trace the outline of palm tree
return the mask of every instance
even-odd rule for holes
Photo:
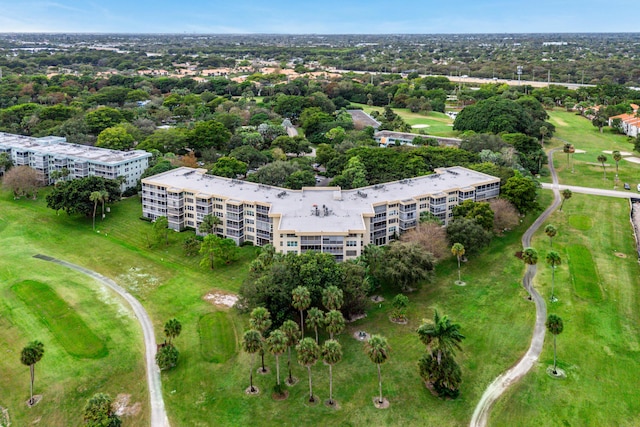
[[[312,387],[311,367],[316,363],[319,358],[320,354],[320,349],[319,347],[312,338],[303,338],[300,342],[296,347],[298,355],[298,361],[302,366],[306,366],[308,370],[310,393],[309,398],[309,402],[314,402]]]
[[[315,332],[315,338],[317,344],[319,342],[318,337],[318,327],[321,327],[324,323],[325,316],[323,311],[322,311],[316,307],[313,307],[308,310],[307,321],[307,326],[310,328],[314,328]]]
[[[561,212],[565,201],[571,198],[572,196],[572,192],[570,189],[566,189],[562,191],[562,202],[560,208],[560,210]]]
[[[176,338],[180,335],[182,326],[178,320],[174,318],[168,321],[167,322],[164,327],[164,332],[169,340],[169,344],[172,345],[172,338]]]
[[[100,193],[101,196],[100,199],[102,206],[102,220],[104,220],[105,216],[105,204],[109,199],[109,193],[105,190],[101,190]]]
[[[541,138],[540,142],[541,146],[544,144],[544,139],[549,133],[549,129],[545,126],[541,126],[539,130],[539,131]]]
[[[270,312],[266,308],[262,307],[257,307],[251,312],[250,319],[250,325],[252,329],[259,331],[263,340],[265,336],[266,331],[271,327],[272,323],[270,316]],[[264,345],[260,349],[260,353],[262,362],[261,373],[265,373],[266,369],[264,365]]]
[[[286,320],[282,325],[280,329],[287,337],[288,363],[289,379],[289,384],[293,383],[292,371],[291,366],[291,348],[298,343],[299,339],[299,328],[297,323],[291,320]]]
[[[605,155],[601,154],[597,157],[597,160],[602,164],[603,170],[603,179],[606,180],[606,175],[605,162],[607,161],[607,157]]]
[[[90,193],[90,201],[94,202],[93,217],[93,230],[95,230],[95,217],[98,203],[100,200],[102,196],[100,191],[94,191]]]
[[[42,342],[35,340],[36,341],[29,342],[27,346],[22,349],[20,361],[23,364],[30,367],[30,394],[29,405],[34,405],[33,392],[33,388],[35,376],[35,364],[41,360],[44,354],[44,346]]]
[[[569,157],[571,152],[572,144],[568,143],[565,143],[563,147],[563,151],[566,155],[567,153],[567,165],[569,166],[570,157]]]
[[[557,230],[555,226],[551,224],[549,224],[545,227],[544,232],[546,233],[550,240],[550,247],[552,247],[552,241],[553,237],[555,237],[557,233]]]
[[[563,324],[562,319],[558,316],[554,314],[550,314],[547,319],[546,324],[547,329],[554,337],[554,364],[553,373],[557,375],[556,362],[556,336],[560,334],[563,330]]]
[[[343,330],[345,326],[345,322],[344,318],[342,314],[339,310],[332,310],[325,315],[325,320],[326,328],[330,335],[330,339],[333,339],[334,334],[338,334]]]
[[[299,286],[292,290],[292,306],[300,312],[300,330],[303,339],[304,337],[304,326],[303,311],[309,307],[311,303],[310,293],[307,287]]]
[[[329,311],[334,310],[340,309],[344,301],[343,292],[342,290],[335,286],[330,286],[323,290],[322,294],[322,298],[323,304]]]
[[[381,374],[380,365],[386,362],[389,356],[390,348],[386,339],[382,336],[373,334],[365,345],[365,351],[371,361],[377,365],[379,386],[379,393],[378,404],[383,404]]]
[[[452,254],[457,257],[458,267],[458,282],[461,282],[460,270],[460,266],[461,258],[465,253],[465,249],[463,245],[460,243],[454,243],[454,244],[451,249]]]
[[[269,337],[266,341],[267,347],[269,352],[274,355],[276,359],[276,363],[277,385],[280,386],[279,356],[287,349],[288,343],[287,337],[285,333],[278,329],[276,329],[270,333]]]
[[[616,166],[616,173],[615,177],[617,181],[618,178],[618,168],[619,162],[622,158],[620,151],[615,150],[617,151],[613,151],[613,158],[615,162]]]
[[[536,265],[538,261],[538,253],[534,248],[528,247],[522,252],[522,259],[526,265]]]
[[[340,362],[342,358],[342,349],[340,344],[338,341],[330,339],[324,342],[322,349],[322,355],[324,363],[329,366],[330,386],[330,391],[329,404],[333,406],[334,402],[332,396],[332,366]]]
[[[555,299],[554,294],[555,271],[555,267],[561,264],[561,258],[558,252],[552,250],[547,253],[546,258],[546,262],[551,266],[552,270],[552,285],[551,300],[553,303]]]
[[[417,330],[420,339],[427,347],[431,348],[437,355],[437,361],[440,365],[444,353],[455,356],[455,350],[461,350],[460,342],[466,337],[460,333],[460,325],[451,322],[447,315],[440,316],[437,309],[434,314],[434,318],[433,322],[424,320],[423,323]]]
[[[262,347],[262,337],[259,331],[252,329],[245,332],[242,343],[243,350],[251,355],[250,385],[250,390],[253,394],[256,390],[253,385],[252,379],[253,377],[253,370],[255,353],[259,351]]]

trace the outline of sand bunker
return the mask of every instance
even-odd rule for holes
[[[204,296],[204,300],[208,301],[216,305],[229,307],[233,307],[236,303],[238,299],[237,295],[231,294],[226,294],[218,291],[212,292],[214,291],[208,293]]]
[[[413,128],[419,129],[420,128],[427,128],[431,126],[427,124],[416,124],[411,126]]]
[[[640,158],[636,157],[627,157],[623,159],[625,160],[634,163],[639,163],[640,165]]]

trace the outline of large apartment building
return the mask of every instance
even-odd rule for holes
[[[8,152],[15,166],[27,165],[36,170],[44,184],[50,184],[55,181],[50,174],[54,171],[61,171],[66,168],[69,172],[67,179],[71,179],[92,176],[99,176],[109,179],[125,178],[121,187],[123,191],[136,185],[142,174],[147,168],[151,154],[142,150],[120,151],[76,144],[67,143],[65,138],[52,136],[37,138],[0,132],[0,152]]]
[[[222,220],[215,233],[235,240],[238,244],[249,241],[258,246],[273,244],[277,251],[300,253],[311,250],[330,253],[339,261],[356,258],[367,244],[385,245],[402,233],[416,226],[422,212],[430,212],[446,223],[452,216],[453,207],[466,200],[481,201],[498,197],[501,179],[461,167],[437,169],[434,174],[351,190],[342,190],[338,187],[306,187],[301,190],[291,190],[209,175],[204,170],[183,167],[142,179],[142,200],[143,216],[153,220],[161,216],[167,216],[170,229],[198,228],[205,215],[215,215]]]

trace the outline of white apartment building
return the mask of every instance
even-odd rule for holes
[[[135,186],[143,173],[148,167],[151,154],[143,150],[120,151],[76,144],[67,143],[64,137],[49,136],[41,138],[37,138],[0,132],[0,152],[8,152],[15,166],[27,165],[36,170],[39,174],[43,183],[51,185],[54,181],[51,176],[52,171],[61,171],[65,168],[70,172],[66,179],[71,179],[92,176],[99,176],[109,179],[125,178],[121,187],[122,191]]]
[[[356,258],[367,244],[385,245],[402,233],[416,226],[421,212],[430,212],[446,223],[452,216],[453,207],[466,200],[481,201],[498,197],[501,179],[461,167],[436,169],[435,174],[350,190],[342,190],[338,187],[306,187],[301,190],[291,190],[209,175],[204,170],[183,167],[142,179],[142,202],[143,216],[154,220],[161,216],[167,216],[170,229],[198,228],[205,215],[215,215],[223,221],[215,233],[235,240],[238,244],[249,241],[258,246],[273,244],[277,251],[284,253],[300,253],[311,250],[330,253],[339,261]]]

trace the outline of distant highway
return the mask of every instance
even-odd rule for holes
[[[569,89],[574,90],[580,87],[595,87],[595,85],[563,82],[556,82],[521,80],[494,78],[485,78],[465,76],[434,75],[432,74],[421,74],[420,77],[447,77],[451,82],[473,84],[487,84],[494,83],[507,84],[511,86],[527,85],[533,87],[546,87],[550,85],[554,85],[567,87]],[[357,74],[372,74],[376,75],[381,74],[390,74],[386,73],[366,71],[346,70],[340,69],[334,71],[337,73],[347,73],[351,72]]]

